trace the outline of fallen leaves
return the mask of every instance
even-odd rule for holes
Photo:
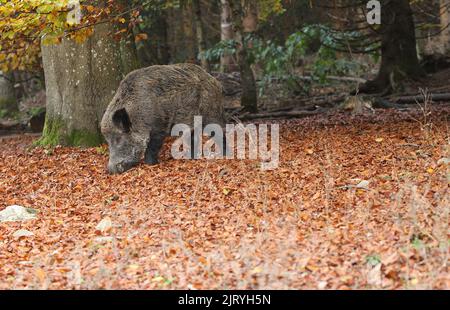
[[[213,161],[176,161],[170,158],[169,145],[165,145],[160,164],[156,166],[141,165],[123,175],[106,175],[107,152],[105,148],[82,149],[58,147],[52,150],[27,149],[33,140],[27,137],[2,140],[0,152],[0,215],[8,206],[17,205],[38,210],[33,220],[0,223],[0,289],[19,288],[115,288],[138,289],[163,288],[218,289],[222,288],[253,289],[293,289],[435,288],[450,288],[449,271],[445,264],[448,251],[448,222],[443,215],[448,214],[448,125],[445,119],[435,122],[435,133],[431,142],[424,137],[419,126],[399,111],[386,111],[381,115],[353,118],[343,114],[297,120],[281,121],[281,149],[280,168],[272,172],[262,172],[254,161],[225,160]]]

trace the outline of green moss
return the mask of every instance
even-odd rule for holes
[[[72,130],[68,133],[65,123],[62,119],[58,118],[50,118],[46,117],[43,133],[42,137],[37,141],[36,141],[35,145],[40,146],[48,146],[53,147],[57,145],[72,146],[86,147],[90,147],[97,146],[103,143],[103,138],[100,132],[92,132],[87,130],[77,129]]]
[[[55,146],[59,144],[60,144],[61,138],[61,131],[62,131],[64,127],[64,123],[60,120],[46,117],[42,137],[38,140],[35,143],[36,146]]]
[[[66,136],[68,145],[74,146],[91,147],[97,146],[101,144],[102,144],[103,140],[102,135],[98,132],[93,133],[86,130],[73,130],[67,137]]]
[[[46,108],[44,107],[33,107],[29,109],[28,113],[32,116],[38,116],[40,114],[45,112],[46,110]]]

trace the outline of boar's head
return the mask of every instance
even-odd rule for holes
[[[107,141],[109,146],[109,154],[108,172],[111,174],[120,174],[130,169],[134,166],[138,164],[145,150],[146,143],[135,133],[133,133],[131,120],[128,113],[125,108],[121,108],[113,112],[111,119],[106,113],[102,121],[102,133]]]

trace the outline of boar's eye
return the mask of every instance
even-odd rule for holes
[[[114,114],[112,118],[114,125],[118,127],[125,133],[126,133],[130,132],[131,126],[131,122],[128,114],[125,108],[124,108],[117,110]]]

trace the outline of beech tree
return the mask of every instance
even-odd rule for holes
[[[232,24],[232,14],[230,5],[229,0],[221,0],[221,41],[230,41],[234,39],[234,36]],[[221,72],[226,72],[230,71],[233,61],[232,55],[226,53],[221,56],[220,63]]]
[[[251,61],[248,49],[250,48],[253,35],[257,29],[258,19],[266,20],[272,14],[279,13],[283,11],[281,0],[265,0],[261,1],[249,0],[231,0],[230,3],[232,10],[234,33],[235,40],[237,44],[237,55],[242,87],[241,104],[247,112],[256,112],[258,109],[258,99],[255,76],[251,66]]]
[[[243,21],[245,17],[245,12],[242,6],[241,0],[232,0],[230,4],[232,5],[233,22],[235,37],[238,47],[238,51],[237,55],[241,79],[242,87],[241,104],[247,112],[256,112],[258,109],[257,91],[255,78],[249,58],[248,48],[243,25]],[[245,5],[247,2],[253,0],[244,1]]]
[[[3,44],[0,53],[2,70],[25,70],[39,65],[41,53],[45,78],[47,98],[47,111],[43,135],[38,144],[43,145],[54,145],[58,144],[87,146],[98,145],[102,140],[99,125],[103,112],[125,74],[138,66],[134,45],[127,37],[138,15],[131,7],[131,1],[108,1],[99,5],[96,1],[87,1],[75,8],[70,0],[52,1],[17,1],[2,1],[0,8],[3,18],[0,22],[0,35]],[[141,38],[139,33],[136,40]]]
[[[194,13],[194,17],[196,32],[198,47],[198,49],[200,57],[201,65],[206,71],[210,71],[210,66],[209,62],[204,56],[204,54],[207,48],[203,26],[202,14],[202,10],[200,0],[192,0],[192,4]]]
[[[102,137],[99,126],[103,114],[108,104],[112,98],[120,82],[128,72],[138,67],[136,57],[133,48],[123,41],[114,41],[110,34],[114,27],[109,23],[95,25],[92,35],[81,44],[65,37],[61,43],[52,45],[42,45],[43,64],[46,82],[47,110],[45,125],[43,135],[40,141],[41,145],[55,145],[94,146],[102,143]]]

